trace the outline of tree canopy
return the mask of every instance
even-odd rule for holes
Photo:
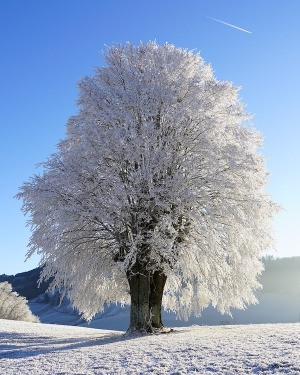
[[[238,97],[238,89],[232,83],[219,81],[214,77],[211,67],[205,63],[199,54],[167,44],[161,45],[150,42],[134,46],[130,43],[109,47],[105,56],[106,65],[96,69],[93,76],[83,78],[79,83],[78,113],[69,119],[65,139],[59,143],[57,152],[44,163],[44,172],[23,184],[18,197],[24,200],[23,211],[30,214],[29,222],[32,227],[29,256],[35,251],[42,255],[41,263],[45,264],[42,277],[55,276],[51,285],[65,291],[75,307],[88,319],[103,308],[105,303],[127,303],[131,300],[128,279],[138,263],[143,271],[162,273],[166,276],[163,299],[164,307],[176,312],[180,318],[187,318],[192,312],[197,315],[210,303],[222,312],[229,312],[230,307],[240,308],[255,301],[253,290],[259,287],[257,276],[262,271],[261,255],[272,243],[270,224],[276,208],[264,191],[267,175],[264,157],[258,151],[262,143],[262,135],[250,124],[250,119]]]

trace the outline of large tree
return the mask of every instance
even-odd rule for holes
[[[153,42],[134,46],[129,43],[110,47],[105,57],[107,65],[96,70],[94,76],[83,78],[80,82],[79,112],[68,121],[66,138],[59,143],[57,152],[44,163],[44,172],[23,185],[18,197],[24,199],[23,210],[30,215],[32,229],[29,256],[35,251],[42,255],[41,263],[45,265],[42,278],[53,277],[52,285],[67,293],[74,306],[88,319],[103,308],[105,303],[131,303],[130,332],[162,329],[161,306],[176,312],[180,318],[186,318],[193,312],[197,315],[210,303],[223,313],[229,311],[230,307],[243,308],[256,300],[252,291],[258,287],[257,275],[263,270],[259,256],[270,246],[270,223],[276,207],[264,192],[267,176],[264,159],[256,150],[261,146],[262,136],[251,125],[237,94],[238,89],[229,82],[219,82],[198,54],[166,44],[160,46]]]

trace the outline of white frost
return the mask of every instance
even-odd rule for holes
[[[17,320],[32,322],[39,322],[39,319],[33,315],[28,305],[28,302],[25,297],[20,296],[18,293],[13,291],[10,283],[6,282],[2,282],[0,285],[0,319],[4,319]]]
[[[44,165],[45,172],[24,184],[18,196],[24,201],[23,210],[31,215],[29,223],[32,227],[29,256],[36,251],[42,255],[41,263],[47,263],[42,276],[47,277],[54,276],[53,286],[65,290],[73,304],[88,320],[104,307],[105,303],[129,303],[129,297],[126,273],[141,255],[149,268],[162,270],[168,277],[163,300],[164,307],[176,312],[180,318],[187,318],[193,311],[197,316],[210,303],[221,312],[229,312],[230,307],[241,308],[256,301],[252,291],[259,287],[256,276],[263,270],[259,256],[272,245],[270,224],[276,208],[264,191],[267,175],[264,159],[256,150],[261,144],[261,135],[247,123],[250,117],[244,110],[238,96],[238,89],[229,82],[218,81],[199,55],[167,44],[161,46],[152,42],[132,47],[130,43],[109,48],[106,58],[107,66],[97,69],[94,76],[80,80],[79,112],[68,121],[66,139],[59,143],[58,150]]]
[[[131,338],[125,338],[120,332],[71,327],[0,320],[0,374],[12,375],[18,374],[27,375],[35,375],[39,374],[60,375],[75,374],[79,375],[106,374],[196,374],[266,374],[283,373],[296,375],[300,373],[300,324],[275,324],[213,327],[207,326],[197,326],[179,329],[174,333]]]

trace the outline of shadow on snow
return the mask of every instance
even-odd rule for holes
[[[54,338],[46,336],[37,336],[21,333],[6,333],[4,334],[0,332],[0,359],[10,358],[9,359],[30,357],[35,356],[72,349],[78,349],[82,348],[112,344],[137,338],[139,336],[126,336],[123,334],[107,334],[99,335],[99,337],[77,338]]]

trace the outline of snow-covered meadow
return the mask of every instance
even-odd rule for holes
[[[0,320],[0,374],[15,374],[58,374],[145,374],[149,373],[160,374],[186,374],[191,373],[212,374],[270,374],[277,373],[300,374],[300,324],[276,324],[254,325],[224,326],[198,326],[179,328],[173,333],[140,337],[124,337],[122,332],[77,327],[41,324],[16,321]]]

